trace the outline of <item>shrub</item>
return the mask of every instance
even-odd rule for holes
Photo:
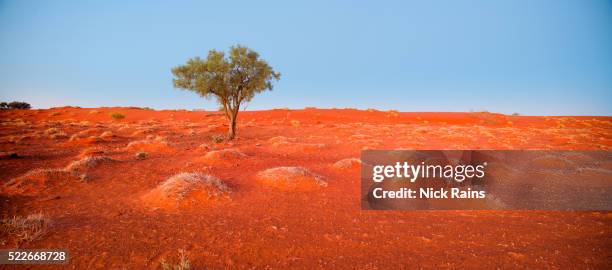
[[[53,116],[57,116],[61,114],[58,112],[53,112],[48,115]]]
[[[111,113],[110,115],[113,119],[118,120],[125,118],[125,115],[121,113],[115,112],[116,113]]]
[[[143,160],[147,158],[149,154],[148,153],[143,151],[138,151],[140,152],[137,152],[135,156],[137,160]]]
[[[14,101],[9,103],[5,102],[1,102],[0,105],[0,109],[22,109],[26,110],[31,108],[31,106],[30,104],[25,102]]]

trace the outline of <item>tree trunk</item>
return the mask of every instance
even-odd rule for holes
[[[231,140],[235,138],[236,130],[236,122],[237,114],[231,113],[229,119],[229,127],[228,134],[227,136],[229,140]]]

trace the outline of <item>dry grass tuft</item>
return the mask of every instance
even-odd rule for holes
[[[50,220],[40,213],[36,214],[31,214],[26,217],[16,216],[0,220],[0,230],[7,238],[12,239],[18,245],[39,239],[47,233],[50,224]]]
[[[106,154],[106,151],[104,149],[96,147],[88,147],[90,148],[86,148],[80,152],[79,157],[99,156]]]
[[[59,182],[71,177],[70,173],[62,169],[34,169],[21,176],[10,180],[3,185],[3,192],[10,194],[31,195],[35,195],[52,184]]]
[[[60,129],[56,128],[49,128],[44,131],[45,136],[46,135],[50,135],[55,134],[60,132]]]
[[[160,264],[163,270],[187,270],[191,269],[190,261],[187,257],[185,250],[181,249],[179,251],[179,259],[177,263],[178,264],[174,264],[169,262],[164,259],[161,260]]]
[[[164,196],[175,198],[179,200],[184,198],[191,192],[199,188],[205,188],[206,191],[209,197],[218,197],[226,194],[230,192],[229,187],[222,181],[218,178],[211,175],[198,173],[180,173],[173,176],[168,179],[159,186],[159,189]]]
[[[308,190],[321,187],[325,187],[328,185],[323,176],[313,173],[302,167],[277,167],[258,172],[256,176],[259,181],[265,184],[285,190]]]
[[[333,168],[340,169],[352,169],[359,168],[361,164],[361,160],[356,158],[348,158],[340,160],[333,164]]]
[[[223,149],[221,150],[216,150],[208,152],[204,157],[205,162],[206,161],[213,162],[219,162],[231,160],[236,159],[241,159],[246,157],[246,155],[240,151],[235,149]]]
[[[113,162],[117,160],[104,156],[89,156],[73,162],[66,166],[64,170],[71,173],[72,175],[77,176],[84,175],[87,170],[96,166],[101,163],[109,162]]]
[[[158,136],[154,139],[148,139],[133,141],[129,143],[126,147],[129,150],[141,151],[152,152],[167,152],[172,150],[172,147],[167,143],[163,137]]]
[[[221,135],[213,135],[212,134],[211,139],[214,143],[221,143],[225,140],[225,136]]]
[[[54,139],[61,139],[68,138],[68,134],[64,132],[60,131],[61,132],[54,133],[50,135],[49,134],[49,138]]]
[[[142,196],[143,203],[153,207],[168,209],[176,209],[180,207],[186,207],[221,201],[229,198],[231,190],[223,181],[216,177],[211,175],[200,173],[189,173],[183,172],[170,177],[158,186],[146,194]]]
[[[113,162],[117,160],[103,156],[88,156],[71,163],[64,168],[48,169],[34,169],[23,175],[10,180],[3,185],[3,192],[10,194],[33,195],[38,195],[41,191],[58,184],[64,184],[68,183],[67,180],[74,180],[79,178],[82,180],[89,180],[88,170],[104,162]]]
[[[100,138],[105,139],[111,139],[115,137],[115,135],[110,131],[107,131],[103,132],[100,136]]]

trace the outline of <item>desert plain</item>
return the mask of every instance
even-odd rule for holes
[[[154,110],[139,108],[89,108],[63,107],[41,110],[0,110],[0,215],[4,225],[12,218],[29,216],[40,221],[38,231],[0,230],[0,248],[48,248],[67,249],[70,253],[69,269],[161,269],[162,263],[179,264],[182,255],[193,269],[360,269],[465,268],[612,269],[612,213],[597,211],[367,211],[360,209],[360,151],[365,149],[518,149],[561,150],[609,150],[612,146],[612,117],[507,115],[484,112],[462,113],[410,113],[394,111],[307,108],[302,110],[281,109],[239,112],[237,138],[229,141],[220,137],[227,132],[227,122],[222,114],[214,111]],[[55,269],[59,266],[3,266],[9,268]]]

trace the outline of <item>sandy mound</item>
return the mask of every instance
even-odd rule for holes
[[[296,141],[295,138],[288,138],[284,136],[277,136],[269,139],[268,142],[272,144],[276,144],[283,143],[294,142]]]
[[[24,175],[13,179],[4,184],[1,192],[14,195],[36,195],[44,190],[73,181],[89,181],[92,177],[89,171],[101,163],[114,162],[115,160],[108,157],[100,156],[90,156],[73,162],[64,168],[50,169],[37,169],[30,171]]]
[[[320,143],[302,143],[296,142],[296,138],[287,138],[283,136],[277,136],[269,139],[268,141],[274,149],[281,150],[285,152],[291,153],[302,152],[309,152],[318,151],[325,148],[327,145]]]
[[[230,192],[229,188],[223,181],[216,177],[210,175],[198,173],[180,173],[171,177],[142,197],[143,201],[147,204],[151,206],[163,208],[174,208],[194,204],[214,201],[227,198]]]
[[[302,167],[276,167],[259,172],[256,177],[259,181],[267,185],[286,190],[309,190],[327,186],[327,182],[324,181],[322,176],[313,173]]]
[[[234,149],[225,149],[221,150],[216,150],[208,152],[202,159],[205,163],[212,164],[225,163],[230,162],[234,160],[238,160],[247,157],[246,155],[238,150]]]
[[[79,160],[73,162],[68,165],[64,170],[70,173],[75,176],[81,176],[86,175],[89,169],[91,169],[98,165],[102,163],[107,163],[117,161],[111,158],[103,156],[89,156],[91,157],[86,157]]]
[[[130,151],[135,151],[158,152],[168,152],[173,150],[166,141],[158,138],[159,139],[147,139],[130,142],[127,146],[126,149]]]
[[[356,158],[347,158],[338,161],[331,166],[335,169],[343,170],[352,169],[359,169],[361,164],[361,160]]]
[[[100,156],[106,154],[106,152],[104,149],[96,147],[88,147],[90,148],[86,148],[80,152],[79,157],[83,157]]]
[[[60,169],[35,169],[19,177],[13,179],[4,184],[2,191],[4,193],[14,195],[36,195],[48,188],[59,184],[68,180],[75,180],[76,178],[67,171]]]
[[[73,144],[92,144],[100,142],[102,142],[102,140],[101,138],[96,136],[82,137],[80,135],[76,134],[73,134],[68,141],[68,143]]]
[[[116,137],[115,134],[110,131],[107,131],[103,132],[100,136],[100,138],[106,140],[110,140]]]

